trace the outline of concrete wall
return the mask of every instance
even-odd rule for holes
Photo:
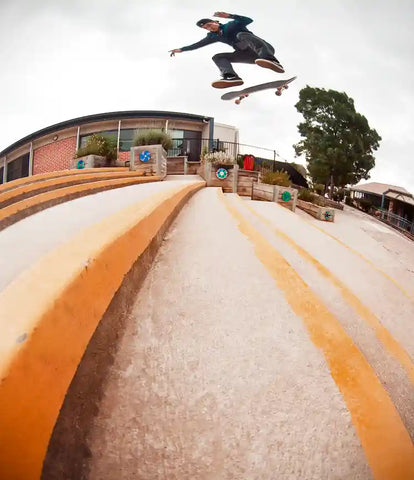
[[[237,128],[233,126],[216,123],[214,125],[214,139],[219,139],[220,141],[238,143],[239,139],[239,133]]]

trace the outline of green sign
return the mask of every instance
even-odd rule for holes
[[[290,201],[291,199],[291,195],[289,191],[284,191],[282,194],[282,200],[286,202]]]
[[[221,180],[223,180],[228,177],[228,172],[227,170],[223,168],[219,168],[216,173],[216,177]]]
[[[328,211],[326,211],[324,215],[324,216],[326,220],[330,220],[332,216],[332,214]]]

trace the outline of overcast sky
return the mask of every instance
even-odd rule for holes
[[[275,149],[283,159],[296,162],[292,145],[301,140],[296,127],[303,119],[295,109],[300,89],[307,85],[346,92],[355,102],[356,110],[363,115],[382,138],[370,180],[402,186],[414,194],[414,0],[346,0],[230,1],[202,2],[191,0],[49,0],[0,0],[0,151],[21,138],[49,125],[83,115],[122,110],[163,110],[213,116],[217,122],[236,126],[240,132],[240,142]],[[185,46],[201,39],[206,33],[194,24],[198,19],[212,16],[216,10],[249,16],[255,20],[248,29],[273,45],[286,73],[281,75],[254,65],[235,65],[236,70],[245,82],[245,86],[297,75],[297,79],[280,98],[269,91],[255,94],[239,105],[219,99],[223,91],[211,88],[210,83],[219,78],[219,73],[211,58],[217,52],[231,51],[231,47],[219,43],[169,58],[168,50]]]

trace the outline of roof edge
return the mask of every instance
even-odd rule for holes
[[[79,125],[101,121],[149,117],[162,118],[162,117],[175,118],[186,120],[204,121],[213,119],[213,117],[186,113],[162,111],[150,110],[133,110],[129,111],[121,111],[101,113],[79,117],[54,124],[34,132],[24,137],[10,145],[0,152],[0,157],[5,155],[31,141],[54,132]]]

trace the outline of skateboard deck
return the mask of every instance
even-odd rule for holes
[[[297,77],[296,76],[285,80],[280,80],[261,84],[235,91],[228,92],[222,95],[221,98],[223,100],[231,100],[236,99],[234,103],[239,104],[241,100],[247,97],[253,93],[270,89],[274,89],[276,95],[280,96],[284,90],[288,88],[288,84],[294,81]]]

